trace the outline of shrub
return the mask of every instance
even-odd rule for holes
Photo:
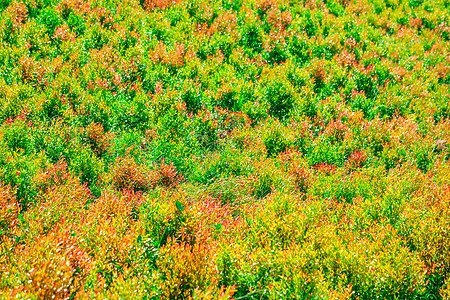
[[[161,273],[161,296],[165,298],[176,299],[184,299],[192,295],[195,289],[205,289],[210,285],[214,286],[217,285],[217,268],[215,262],[215,249],[214,245],[208,244],[197,244],[191,245],[181,242],[180,244],[169,241],[167,246],[162,249],[162,254],[157,263]]]
[[[100,156],[108,151],[110,146],[110,141],[113,137],[113,135],[109,132],[105,133],[102,125],[98,123],[93,123],[87,127],[86,130],[86,137],[94,152]]]
[[[121,189],[130,188],[143,191],[153,187],[153,183],[150,177],[150,173],[146,168],[137,164],[133,158],[129,156],[119,157],[116,159],[114,168],[112,171],[112,181],[116,188]]]
[[[269,157],[274,157],[294,146],[292,133],[288,131],[288,128],[282,125],[279,121],[275,120],[268,120],[270,121],[263,125],[262,129],[263,141],[266,148],[268,158]]]
[[[2,184],[0,188],[0,206],[1,214],[0,221],[0,236],[5,235],[3,234],[8,234],[10,227],[16,222],[20,212],[20,207],[16,200],[15,191],[10,187]]]
[[[154,175],[153,182],[156,185],[171,188],[176,187],[180,182],[184,180],[184,177],[179,173],[177,171],[172,162],[170,164],[166,164],[163,160],[159,166]]]

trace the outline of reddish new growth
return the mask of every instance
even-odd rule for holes
[[[26,83],[45,83],[45,77],[49,71],[49,67],[44,62],[40,61],[36,61],[34,57],[24,56],[20,58],[19,62],[21,74],[22,81]]]
[[[28,11],[26,5],[24,4],[25,3],[13,1],[9,6],[7,10],[11,13],[12,17],[13,24],[11,25],[13,26],[13,30],[21,27],[26,23],[28,15]]]
[[[314,170],[315,168],[318,172],[325,173],[326,175],[330,175],[334,173],[336,169],[336,166],[332,165],[334,164],[329,164],[325,162],[321,163],[314,165]]]
[[[176,168],[174,167],[172,161],[170,164],[166,164],[163,160],[160,165],[158,170],[156,170],[154,179],[154,184],[157,185],[171,188],[176,186],[179,183],[184,180],[183,176],[177,172]]]
[[[346,67],[352,67],[356,62],[356,57],[354,53],[350,51],[350,52],[346,49],[344,49],[340,54],[336,54],[335,57],[335,59],[341,66]]]
[[[113,182],[116,187],[120,189],[131,189],[140,191],[144,191],[159,186],[170,188],[177,186],[184,178],[176,169],[172,164],[174,163],[166,164],[163,160],[156,170],[151,171],[143,166],[138,165],[132,157],[127,156],[125,157],[120,157],[116,159],[116,166],[113,171]]]
[[[63,24],[55,29],[55,32],[53,36],[54,39],[59,40],[64,42],[65,41],[70,40],[73,42],[75,41],[76,35],[76,34],[72,32],[67,24]]]
[[[169,65],[173,67],[182,67],[185,63],[185,57],[187,53],[184,44],[180,43],[175,43],[173,49],[168,50],[166,45],[162,42],[159,42],[153,50],[150,56],[153,63],[157,64],[158,63]]]
[[[15,191],[9,186],[5,186],[2,184],[0,184],[0,238],[2,235],[4,230],[10,226],[16,221],[19,214],[20,210],[19,204],[17,203],[15,195]]]
[[[360,150],[353,151],[350,157],[346,163],[346,167],[350,170],[351,170],[362,167],[365,163],[367,159],[367,155],[364,151]]]
[[[328,123],[326,129],[325,127],[324,135],[334,140],[335,141],[342,141],[348,128],[348,126],[340,120],[335,120],[337,121],[332,121]]]
[[[47,235],[45,235],[22,248],[17,248],[14,253],[17,257],[19,268],[25,268],[30,269],[27,275],[28,279],[23,286],[18,289],[18,291],[23,290],[31,293],[39,299],[69,299],[71,294],[82,287],[82,283],[86,276],[93,267],[92,259],[86,251],[80,247],[79,242],[75,237],[73,237],[70,230],[55,230]]]
[[[144,3],[144,9],[149,10],[161,9],[165,9],[169,7],[170,6],[175,5],[180,2],[182,1],[180,0],[145,0]]]
[[[303,167],[293,166],[289,172],[290,174],[293,178],[296,188],[302,193],[306,193],[310,184],[311,171],[308,169]]]
[[[95,152],[100,155],[106,153],[110,146],[110,142],[113,137],[114,136],[110,133],[105,133],[104,130],[103,125],[98,123],[93,123],[86,127],[86,133],[87,139],[91,146],[94,151]]]
[[[257,1],[256,2],[256,9],[259,10],[266,12],[272,8],[278,8],[278,1],[276,0],[259,0]]]
[[[324,65],[323,61],[319,61],[314,68],[313,73],[313,78],[316,84],[321,84],[325,82],[327,76],[327,72]]]
[[[273,26],[273,28],[275,28],[279,30],[283,30],[287,28],[292,22],[292,16],[290,12],[288,11],[281,12],[279,8],[277,7],[273,7],[275,8],[270,9],[267,14],[267,22]]]
[[[67,170],[68,166],[64,159],[47,168],[46,170],[41,172],[37,174],[33,181],[36,185],[41,191],[45,191],[49,188],[56,186],[64,185],[66,183],[70,176]]]
[[[148,171],[144,168],[138,165],[133,158],[129,156],[123,157],[118,157],[115,163],[115,167],[112,172],[113,176],[112,180],[114,185],[119,189],[126,189],[128,188],[136,190],[146,190],[152,187],[153,185],[150,179]]]

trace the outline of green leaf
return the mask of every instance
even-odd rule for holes
[[[185,209],[185,207],[181,202],[177,200],[175,204],[176,204],[176,208],[181,212]]]

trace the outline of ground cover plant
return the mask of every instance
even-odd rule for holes
[[[0,299],[450,299],[450,4],[449,0],[1,0],[0,6]]]

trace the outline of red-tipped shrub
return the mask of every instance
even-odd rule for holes
[[[334,164],[322,163],[318,163],[320,164],[316,164],[314,167],[318,172],[323,173],[327,175],[329,175],[333,174],[336,170],[336,166],[332,165]]]
[[[5,232],[2,232],[6,229],[17,220],[20,210],[19,204],[17,203],[14,191],[10,186],[4,186],[0,183],[0,236]]]
[[[46,169],[37,174],[33,181],[40,191],[46,191],[49,187],[59,186],[65,184],[69,178],[69,174],[67,170],[68,165],[63,159],[55,164],[50,166]]]
[[[158,170],[154,173],[155,177],[153,178],[155,186],[156,185],[163,186],[165,187],[172,188],[179,184],[180,182],[184,180],[184,177],[179,173],[178,172],[172,162],[170,164],[166,164],[163,160],[160,165]]]
[[[95,152],[100,155],[104,153],[108,150],[110,146],[110,142],[113,137],[114,136],[110,133],[105,132],[102,124],[97,123],[93,123],[86,127],[86,136],[88,141]]]
[[[354,169],[362,167],[365,163],[367,159],[367,155],[364,151],[360,150],[353,151],[350,157],[346,163],[346,166],[348,170],[354,170]]]
[[[13,23],[13,28],[19,28],[23,26],[26,22],[28,17],[28,11],[26,6],[23,2],[14,1],[9,5],[7,10],[11,13],[12,13]]]
[[[17,276],[23,277],[25,283],[19,290],[30,293],[41,299],[69,299],[70,295],[81,287],[81,283],[93,266],[91,258],[84,250],[80,248],[76,239],[69,231],[60,232],[56,231],[51,233],[36,240],[24,247],[20,247],[16,248],[16,262],[19,272]]]
[[[123,157],[118,157],[115,162],[115,166],[112,172],[112,181],[116,188],[120,189],[124,189],[128,188],[136,190],[146,190],[153,187],[153,183],[149,176],[149,172],[143,167],[138,165],[133,158],[129,156]]]
[[[171,6],[172,5],[176,4],[179,2],[181,2],[181,0],[145,0],[143,6],[145,10],[149,10],[149,11],[157,9],[165,9]]]

